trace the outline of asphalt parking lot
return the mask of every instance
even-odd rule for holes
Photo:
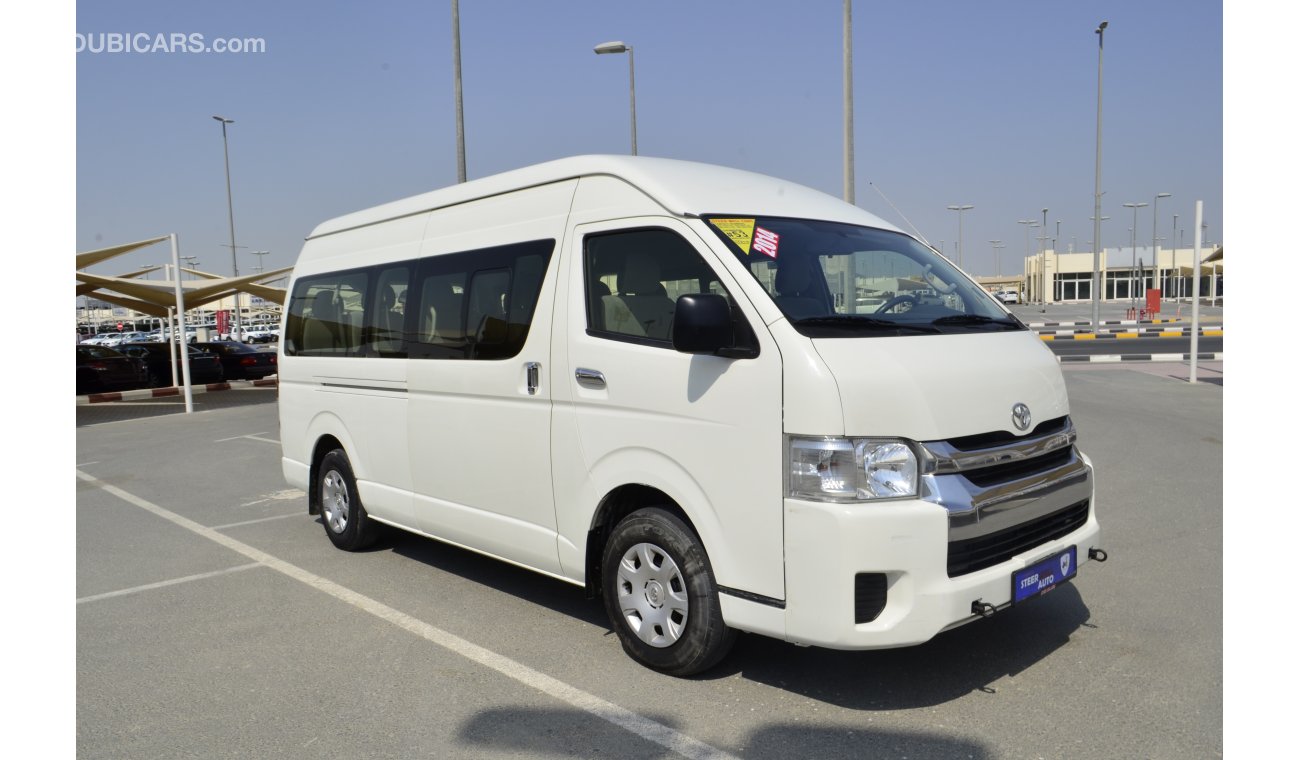
[[[585,600],[580,589],[433,541],[397,534],[366,553],[333,550],[300,493],[285,486],[280,474],[275,388],[246,387],[195,396],[195,415],[177,414],[177,398],[78,407],[76,450],[76,749],[78,757],[615,757],[1200,758],[1223,754],[1222,364],[1193,386],[1177,379],[1179,364],[1065,371],[1081,446],[1097,465],[1097,499],[1108,563],[1086,563],[1075,581],[1038,600],[940,636],[919,648],[837,653],[743,635],[727,661],[701,678],[679,681],[640,668],[622,653],[598,602]]]

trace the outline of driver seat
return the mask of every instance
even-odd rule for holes
[[[777,270],[775,281],[775,290],[774,301],[791,322],[810,317],[825,316],[831,313],[822,299],[815,297],[813,272],[809,262],[787,262]]]

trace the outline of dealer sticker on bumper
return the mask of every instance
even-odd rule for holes
[[[1077,574],[1077,547],[1072,546],[1063,552],[1038,562],[1028,567],[1013,573],[1012,580],[1012,603],[1016,604],[1048,592]]]

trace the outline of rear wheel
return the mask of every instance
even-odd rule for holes
[[[689,676],[708,669],[724,658],[734,642],[735,632],[723,623],[717,589],[705,550],[693,530],[680,517],[665,509],[653,507],[636,511],[616,525],[606,545],[602,565],[603,596],[610,619],[624,649],[634,659],[650,668],[675,676]]]
[[[378,525],[370,520],[361,502],[354,477],[346,454],[340,449],[334,449],[323,458],[318,472],[317,491],[322,519],[327,536],[336,547],[349,551],[356,551],[370,547],[378,536]]]

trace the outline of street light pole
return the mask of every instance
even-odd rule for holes
[[[995,258],[995,277],[1001,277],[1000,264],[1000,249],[1007,247],[999,240],[990,240],[989,242],[993,247]]]
[[[617,54],[627,52],[629,59],[629,70],[631,113],[631,155],[637,155],[637,136],[636,113],[635,84],[633,48],[620,41],[614,41],[600,44],[594,48],[594,52],[599,55],[608,54]]]
[[[1100,328],[1100,273],[1101,209],[1101,196],[1102,116],[1102,101],[1104,32],[1108,25],[1108,21],[1102,21],[1095,32],[1098,36],[1097,116],[1095,183],[1094,195],[1095,201],[1094,215],[1092,296],[1092,328],[1094,335]]]
[[[1152,203],[1153,213],[1153,244],[1152,248],[1153,264],[1155,275],[1154,287],[1159,288],[1163,290],[1160,274],[1159,259],[1157,245],[1158,221],[1158,202],[1160,198],[1166,198],[1171,197],[1171,193],[1157,193]]]
[[[1017,224],[1025,225],[1026,235],[1026,261],[1032,256],[1032,250],[1030,247],[1030,229],[1039,225],[1036,221],[1028,220],[1018,220]],[[1033,290],[1029,283],[1026,283],[1026,298],[1032,302]],[[1026,271],[1029,271],[1027,264]]]
[[[1048,208],[1042,208],[1043,217],[1042,228],[1043,234],[1041,238],[1042,242],[1040,246],[1040,274],[1042,275],[1040,283],[1040,312],[1045,314],[1046,296],[1048,285],[1046,275],[1046,264],[1047,218]]]
[[[1136,243],[1137,219],[1137,209],[1150,205],[1143,202],[1141,203],[1126,203],[1121,205],[1126,208],[1132,208],[1134,213],[1134,225],[1131,230],[1132,260],[1132,270],[1131,274],[1134,279],[1130,282],[1137,282],[1137,287],[1131,286],[1131,306],[1136,308],[1136,290],[1141,287],[1141,283],[1138,279],[1140,276],[1137,271]]]
[[[259,251],[250,251],[251,255],[259,256],[258,257],[257,273],[261,273],[265,270],[262,265],[262,257],[269,254],[271,252],[264,250]]]
[[[1171,236],[1171,245],[1173,248],[1172,268],[1174,272],[1173,276],[1174,280],[1174,296],[1176,301],[1181,298],[1181,277],[1178,268],[1177,258],[1178,250],[1178,234],[1179,232],[1177,223],[1179,215],[1175,213],[1173,216],[1173,233]]]
[[[970,204],[964,204],[960,205],[949,205],[946,209],[957,211],[959,220],[959,234],[957,244],[957,249],[958,265],[959,269],[963,268],[963,242],[962,223],[963,211],[975,208]]]
[[[228,200],[228,213],[233,277],[239,277],[236,254],[236,241],[233,217],[233,205],[230,174],[227,129],[228,123],[233,125],[234,121],[215,114],[212,118],[220,122],[222,126],[223,144],[225,163],[226,185]],[[240,313],[240,292],[237,288],[234,294],[234,329],[236,334],[240,333],[241,320]]]
[[[851,205],[855,204],[854,152],[853,127],[852,68],[852,43],[851,20],[852,0],[844,0],[843,6],[844,48],[843,55],[844,77],[844,183],[845,201]]]
[[[461,66],[460,31],[459,18],[459,0],[452,0],[451,6],[452,14],[454,91],[457,150],[457,169],[458,183],[466,182],[467,175],[466,168]]]

